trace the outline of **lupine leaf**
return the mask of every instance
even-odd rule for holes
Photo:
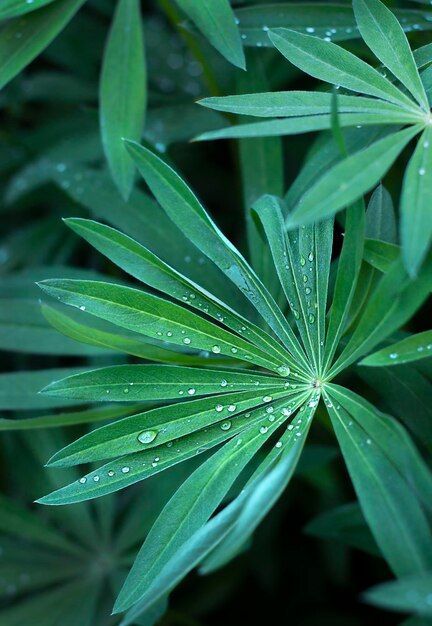
[[[337,397],[338,402],[344,400],[344,409],[338,404],[332,395],[333,385],[329,386],[330,401],[327,402],[327,407],[346,462],[366,519],[379,546],[391,568],[399,576],[427,571],[432,565],[431,531],[417,497],[406,481],[404,475],[382,447],[383,443],[382,434],[373,427],[373,422],[366,428],[349,412],[345,408],[349,409],[342,391]]]
[[[386,188],[380,183],[371,196],[366,213],[366,230],[365,235],[367,239],[372,239],[394,243],[397,241],[396,220],[392,199]]]
[[[355,154],[348,157],[328,171],[300,200],[296,208],[289,218],[289,223],[294,225],[328,217],[344,207],[349,205],[374,186],[387,171],[397,157],[410,140],[418,133],[417,129],[407,128],[377,142]]]
[[[430,594],[432,586],[432,572],[415,576],[404,577],[396,581],[384,583],[370,589],[363,593],[363,599],[367,602],[373,605],[387,610],[399,612],[411,612],[426,616],[432,616],[432,608],[430,600]]]
[[[35,58],[56,37],[86,0],[55,0],[57,1],[37,11],[26,14],[18,20],[7,21],[0,29],[0,89],[4,86]]]
[[[432,331],[424,331],[424,332],[412,335],[398,342],[384,348],[368,356],[359,363],[362,365],[377,367],[386,367],[415,361],[432,356]]]
[[[24,0],[3,0],[2,6],[0,8],[0,19],[12,18],[38,9],[54,1],[55,0],[31,0],[31,2]]]
[[[401,201],[401,230],[402,252],[405,266],[411,277],[416,276],[428,249],[429,244],[432,238],[432,221],[430,211],[432,200],[432,130],[428,127],[420,137],[417,147],[409,163],[405,173]]]
[[[349,52],[333,43],[322,41],[316,37],[305,35],[286,29],[276,29],[269,32],[269,37],[278,50],[292,63],[307,73],[319,79],[356,92],[374,96],[399,105],[403,108],[415,109],[414,103],[376,70]]]
[[[358,28],[363,39],[376,56],[407,88],[423,108],[428,111],[429,107],[427,98],[406,36],[396,17],[380,0],[353,0],[353,7]]]
[[[123,144],[124,137],[134,140],[139,140],[143,129],[146,100],[146,73],[144,55],[144,47],[139,0],[118,0],[116,9],[103,58],[100,89],[100,115],[101,131],[104,148],[112,176],[124,198],[128,199],[133,185],[134,165]]]
[[[241,255],[221,232],[199,202],[194,194],[173,170],[153,153],[136,144],[128,143],[128,147],[140,172],[164,209],[177,226],[194,242],[196,246],[218,266],[249,300],[283,342],[291,353],[307,368],[307,363],[300,345],[273,298]]]
[[[229,442],[195,471],[183,484],[166,506],[153,527],[130,572],[122,590],[117,599],[114,610],[118,612],[128,608],[142,597],[154,579],[159,574],[175,553],[210,517],[240,472],[266,441],[280,420],[272,423],[271,429],[261,432],[260,428],[253,426]],[[170,523],[165,523],[168,518]]]
[[[180,7],[192,20],[213,45],[225,58],[236,66],[245,69],[246,64],[239,32],[236,24],[234,15],[228,0],[202,0],[198,3],[193,0],[175,0]]]

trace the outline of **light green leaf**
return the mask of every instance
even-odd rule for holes
[[[411,612],[426,616],[432,616],[431,592],[432,588],[432,572],[415,576],[404,577],[398,580],[385,583],[372,588],[363,593],[363,599],[367,602],[373,605],[387,610],[399,612]]]
[[[96,470],[86,474],[80,479],[40,499],[39,503],[51,505],[64,505],[96,498],[119,490],[154,475],[187,459],[193,458],[209,450],[213,447],[235,436],[250,427],[254,426],[258,429],[262,427],[264,434],[276,424],[276,420],[271,421],[269,417],[273,418],[274,414],[280,412],[286,420],[305,398],[305,392],[296,395],[289,403],[286,399],[277,400],[272,406],[274,410],[272,414],[268,413],[268,403],[258,408],[239,415],[232,419],[211,425],[203,430],[192,433],[174,441],[172,446],[164,444],[142,451],[123,456],[100,467]]]
[[[346,402],[346,391],[341,388],[336,400],[333,394],[337,387],[333,385],[329,385],[329,396],[327,400],[327,408],[338,439],[352,480],[365,516],[377,543],[393,571],[399,576],[427,571],[432,565],[431,532],[426,518],[415,493],[407,482],[406,477],[395,463],[395,459],[389,458],[383,439],[383,433],[375,426],[372,414],[369,425],[365,426],[351,412]],[[344,408],[337,403],[344,401]]]
[[[241,69],[245,69],[246,64],[239,31],[235,19],[232,9],[228,0],[200,0],[200,3],[193,0],[175,0],[179,6],[194,23],[216,49],[230,62]]]
[[[272,401],[295,395],[299,392],[269,386],[263,383],[263,389],[250,391],[238,391],[217,396],[158,408],[123,419],[90,432],[57,453],[50,459],[49,466],[66,466],[120,456],[158,447],[160,452],[163,448],[163,444],[169,444],[196,431],[200,431],[218,422],[222,431],[229,431],[232,425],[232,420],[246,411],[251,411],[259,407],[271,411],[270,416],[274,414]],[[200,434],[205,435],[206,430]]]
[[[289,224],[293,226],[318,219],[323,219],[348,206],[376,185],[383,176],[406,145],[419,131],[415,128],[408,128],[378,141],[366,148],[348,157],[336,165],[320,178],[317,182],[300,200],[294,211],[289,217]]]
[[[303,351],[295,335],[271,295],[238,251],[222,233],[204,209],[197,198],[178,175],[166,163],[149,151],[137,144],[128,143],[128,147],[140,172],[165,211],[174,222],[203,253],[214,262],[239,289],[260,313],[291,353],[307,370],[308,366]]]
[[[232,330],[239,333],[244,337],[256,345],[265,346],[266,351],[274,358],[276,363],[283,362],[289,357],[284,349],[268,334],[248,321],[199,285],[165,263],[149,250],[137,242],[116,230],[95,222],[75,218],[66,220],[67,225],[83,237],[97,249],[120,267],[139,280],[212,317]]]
[[[353,7],[358,28],[363,39],[376,56],[407,88],[427,113],[429,109],[428,101],[406,36],[395,15],[379,0],[353,0]]]
[[[415,104],[389,81],[376,70],[351,53],[330,42],[323,41],[316,37],[302,34],[286,29],[279,28],[269,32],[269,37],[277,49],[292,63],[305,72],[318,79],[356,92],[374,96],[396,104],[411,111],[416,109]]]
[[[271,370],[278,371],[278,367],[268,359],[266,353],[257,348],[239,336],[225,330],[178,305],[139,290],[95,281],[49,280],[40,283],[41,288],[47,293],[66,304],[80,308],[91,314],[111,322],[119,326],[152,338],[164,340],[175,345],[184,346],[233,357],[252,362]]]
[[[408,337],[398,342],[384,348],[370,355],[361,361],[360,365],[376,367],[386,367],[420,360],[432,356],[432,331],[426,331]]]
[[[313,406],[302,412],[301,417],[294,421],[295,427],[291,430],[286,430],[274,447],[267,455],[247,483],[246,488],[249,493],[233,529],[217,549],[212,551],[200,569],[200,573],[207,574],[212,572],[224,565],[235,556],[284,492],[296,468],[303,449],[316,407]]]
[[[356,288],[360,270],[362,257],[365,225],[364,208],[363,201],[359,201],[347,210],[345,220],[345,234],[341,252],[338,262],[337,274],[332,303],[330,311],[324,354],[324,371],[328,368],[334,356],[344,329]]]
[[[432,198],[432,128],[427,128],[420,137],[417,146],[405,172],[401,200],[401,230],[402,254],[405,266],[411,277],[416,276],[426,254],[432,238],[432,218],[431,214]]]
[[[127,200],[132,189],[134,174],[134,165],[124,146],[123,139],[139,140],[143,129],[146,101],[146,74],[143,35],[139,0],[118,0],[117,6],[103,57],[100,87],[100,120],[103,145],[112,176],[123,197]]]
[[[208,519],[220,503],[236,478],[281,422],[281,418],[277,418],[268,430],[263,431],[257,426],[253,426],[229,442],[195,471],[184,483],[164,508],[141,549],[115,604],[114,611],[118,612],[127,609],[144,595],[154,580],[160,573],[176,552]]]
[[[101,368],[53,382],[41,391],[47,395],[78,399],[95,402],[104,401],[127,401],[166,400],[179,397],[197,396],[246,390],[258,387],[277,387],[286,388],[286,381],[280,377],[265,376],[259,372],[239,372],[220,370],[204,370],[196,368],[165,365],[121,365]]]
[[[69,316],[51,307],[42,305],[42,313],[54,328],[68,337],[82,343],[132,355],[146,360],[172,364],[209,366],[217,364],[228,368],[236,363],[231,359],[216,359],[217,355],[210,355],[206,352],[194,354],[181,350],[168,349],[151,343],[132,333],[128,337],[118,333],[104,331],[81,323],[76,321]]]
[[[375,268],[382,272],[387,272],[391,267],[400,255],[400,249],[397,245],[378,240],[366,239],[365,241],[363,257],[365,261],[366,261]]]
[[[332,93],[305,91],[285,91],[283,92],[255,93],[220,97],[209,97],[197,102],[202,106],[215,110],[258,117],[301,117],[327,113],[331,113]],[[401,114],[400,106],[370,98],[346,95],[338,95],[338,113],[380,113],[394,115]]]
[[[50,5],[25,15],[18,20],[7,21],[0,29],[0,89],[3,87],[47,47],[66,25],[86,0],[57,0]]]

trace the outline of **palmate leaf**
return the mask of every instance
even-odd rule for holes
[[[366,477],[370,478],[359,455],[359,442],[350,448],[341,434],[341,421],[358,421],[358,437],[368,429],[379,440],[380,452],[370,496],[358,495],[368,523],[386,559],[397,572],[412,571],[429,559],[425,551],[429,531],[423,508],[430,506],[425,495],[431,488],[430,473],[405,433],[392,418],[384,417],[358,398],[331,383],[332,378],[384,342],[392,343],[392,335],[423,303],[431,287],[429,262],[422,269],[417,283],[411,283],[402,265],[398,246],[376,239],[364,244],[366,218],[362,199],[345,212],[345,236],[336,267],[330,269],[333,247],[333,219],[286,231],[292,217],[293,197],[303,185],[307,189],[310,173],[304,174],[287,203],[273,196],[262,196],[250,212],[263,245],[267,245],[286,300],[280,307],[243,257],[225,237],[180,176],[159,157],[134,143],[127,144],[139,170],[169,218],[249,301],[259,315],[255,323],[191,279],[137,241],[108,226],[81,219],[67,220],[70,227],[130,275],[160,294],[100,281],[52,280],[42,283],[42,289],[63,303],[110,322],[114,330],[102,336],[95,333],[94,341],[146,358],[146,351],[127,350],[127,342],[153,341],[177,357],[168,364],[123,365],[89,371],[54,382],[45,392],[84,402],[101,401],[163,402],[161,407],[136,408],[128,415],[90,432],[57,452],[48,464],[58,467],[107,460],[101,465],[39,500],[42,504],[61,505],[90,500],[122,489],[204,453],[204,462],[187,479],[162,511],[141,551],[115,607],[118,612],[131,608],[123,623],[129,623],[167,593],[191,569],[206,559],[202,569],[211,571],[233,558],[289,482],[320,399],[323,394],[343,450],[347,450],[347,464],[355,462]],[[383,540],[377,526],[374,502],[385,500],[377,516],[387,521],[391,512],[413,502],[413,511],[392,525],[404,533],[392,557],[396,531]],[[244,478],[247,496],[212,518],[234,483],[258,452],[263,456],[257,470]],[[65,314],[45,308],[45,313],[61,331],[91,343],[92,327],[72,321]],[[359,300],[358,311],[353,315],[357,287],[362,282],[361,263],[364,257],[379,265],[381,273],[364,263],[376,278]],[[365,151],[387,139],[388,148],[395,137],[372,132],[360,141],[352,133],[346,145]],[[369,207],[368,226],[375,237],[382,237],[382,204],[379,198]],[[404,503],[394,503],[396,482],[406,492]],[[286,465],[273,485],[264,481],[285,461]],[[323,145],[333,168],[344,162]],[[410,128],[401,131],[404,143],[416,132]],[[418,534],[414,540],[406,534],[415,527]],[[267,486],[262,492],[258,482],[260,475]]]

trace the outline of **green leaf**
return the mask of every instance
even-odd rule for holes
[[[214,262],[239,289],[260,313],[291,353],[307,369],[308,365],[301,347],[295,335],[271,295],[238,251],[221,232],[202,206],[196,197],[174,170],[151,152],[136,144],[128,143],[128,148],[135,161],[140,172],[165,211],[174,222],[203,253]]]
[[[198,3],[193,0],[175,0],[179,6],[194,23],[210,42],[229,62],[242,69],[246,69],[246,64],[239,31],[235,19],[232,9],[228,0],[202,0]]]
[[[331,113],[332,93],[305,91],[285,91],[283,92],[255,93],[220,97],[211,97],[198,101],[199,105],[215,110],[258,117],[300,117],[327,113]],[[347,95],[338,95],[338,113],[379,113],[400,114],[400,106],[370,98]]]
[[[396,243],[397,239],[396,228],[396,220],[392,198],[386,188],[380,183],[371,196],[366,213],[366,230],[365,235],[367,239],[371,239],[389,242],[390,243]]]
[[[360,271],[362,257],[365,225],[364,206],[362,200],[358,202],[347,210],[345,221],[345,234],[341,252],[338,262],[337,274],[332,303],[330,311],[324,353],[324,372],[328,368],[333,358],[342,335],[354,296]]]
[[[277,199],[264,195],[254,206],[254,210],[261,223],[267,237],[281,284],[296,321],[311,363],[315,372],[319,372],[322,364],[322,347],[324,343],[325,320],[328,278],[332,246],[333,222],[329,220],[308,228],[303,228],[298,232],[286,234],[282,212]]]
[[[267,455],[249,480],[246,488],[250,493],[244,504],[233,529],[217,549],[213,550],[200,569],[200,573],[207,574],[212,572],[224,565],[235,556],[284,492],[298,464],[316,408],[312,406],[302,413],[300,418],[294,421],[295,427],[291,430],[286,430],[274,447]],[[271,468],[270,473],[267,468]]]
[[[125,149],[123,142],[124,137],[134,140],[139,140],[143,129],[146,101],[146,71],[144,55],[144,47],[139,0],[118,0],[117,6],[103,57],[100,87],[100,120],[103,145],[112,176],[124,199],[128,199],[133,186],[134,168],[133,162]]]
[[[39,503],[51,505],[64,505],[96,498],[114,492],[159,473],[172,466],[203,453],[253,426],[263,429],[264,434],[277,423],[272,417],[280,411],[286,420],[309,393],[301,392],[289,402],[284,398],[286,392],[272,405],[274,413],[268,413],[268,402],[258,408],[192,433],[174,441],[172,446],[164,444],[145,450],[120,457],[85,475],[80,479],[40,499]],[[137,439],[128,437],[130,444],[136,446]]]
[[[230,431],[232,420],[246,411],[250,411],[267,404],[267,409],[273,413],[271,401],[292,396],[296,396],[297,392],[270,386],[264,382],[263,389],[243,392],[238,391],[217,396],[158,408],[123,419],[90,432],[57,453],[48,461],[51,466],[64,466],[116,457],[157,447],[161,450],[163,445],[217,423],[223,431]],[[222,377],[222,384],[227,381]],[[205,435],[206,430],[200,434]]]
[[[347,391],[330,384],[328,388],[327,408],[364,514],[377,543],[391,568],[399,576],[427,571],[432,566],[431,532],[417,496],[407,482],[407,478],[396,464],[398,459],[389,457],[385,439],[380,428],[379,417],[371,411],[368,424],[363,426],[364,411],[360,422],[351,412],[351,405],[346,403]],[[397,430],[393,433],[391,428],[396,424],[390,420],[386,424],[385,436],[397,434]],[[342,402],[348,411],[335,402],[337,397],[337,402]],[[400,450],[401,455],[406,451]]]
[[[357,24],[362,38],[377,57],[407,88],[427,113],[429,109],[428,101],[406,36],[396,17],[380,0],[353,0],[353,7]]]
[[[162,338],[169,343],[233,357],[252,362],[274,371],[278,372],[278,366],[268,359],[266,353],[257,348],[239,336],[225,330],[186,309],[168,301],[136,289],[94,281],[50,280],[39,283],[41,288],[47,293],[66,304],[80,308],[91,314],[111,322],[119,326],[156,339]]]
[[[229,442],[195,471],[184,483],[164,508],[141,549],[115,604],[114,612],[124,611],[140,599],[176,552],[210,517],[242,470],[262,446],[280,422],[279,417],[268,430],[262,432],[257,426],[253,426]]]
[[[408,320],[426,299],[430,290],[430,280],[414,283],[410,282],[400,262],[398,260],[389,271],[383,277],[370,298],[351,338],[331,370],[332,376],[372,349]]]
[[[0,29],[0,89],[3,87],[47,47],[60,32],[83,4],[85,0],[57,0],[50,5],[25,15],[18,20],[7,21]]]
[[[398,258],[400,254],[400,249],[397,245],[377,240],[367,239],[365,240],[363,257],[370,265],[382,272],[387,272]]]
[[[0,8],[0,19],[12,18],[26,13],[34,11],[54,1],[55,0],[30,0],[30,2],[27,0],[3,0],[2,5]]]
[[[372,605],[392,611],[417,613],[421,615],[432,616],[432,606],[430,601],[432,585],[432,572],[414,576],[404,577],[398,580],[385,583],[374,587],[363,593],[363,599]]]
[[[283,118],[237,125],[203,133],[194,139],[198,141],[232,138],[263,137],[268,137],[284,135],[293,135],[330,129],[332,124],[332,114],[318,114],[304,117]],[[351,113],[344,113],[339,116],[339,123],[341,127],[357,127],[367,125],[388,125],[415,124],[419,122],[418,116],[400,109],[399,112]]]
[[[77,322],[69,316],[43,304],[42,309],[43,314],[53,327],[68,337],[76,341],[103,348],[136,356],[147,360],[173,364],[211,366],[217,364],[228,368],[234,364],[233,359],[220,359],[212,358],[206,353],[200,355],[189,354],[182,351],[176,351],[155,345],[132,333],[128,336],[102,330]]]
[[[377,184],[406,145],[419,131],[415,128],[408,128],[378,141],[366,148],[348,157],[333,167],[317,181],[315,185],[302,197],[294,211],[289,217],[289,224],[293,226],[318,219],[323,219],[332,215],[339,210],[351,204]]]
[[[384,348],[368,356],[359,363],[362,365],[377,367],[386,367],[420,360],[432,356],[432,331],[426,331],[408,337],[398,342]]]
[[[432,221],[431,216],[432,194],[432,129],[427,128],[420,137],[417,146],[405,172],[401,200],[401,231],[402,251],[405,267],[412,278],[416,276],[427,252],[432,236]]]
[[[292,63],[303,71],[318,79],[356,92],[374,96],[396,104],[408,110],[415,110],[415,104],[376,70],[351,53],[333,43],[320,40],[316,37],[302,34],[286,29],[279,28],[269,32],[269,37],[277,49]]]
[[[279,377],[264,376],[259,372],[239,372],[220,370],[204,370],[195,368],[165,365],[121,365],[101,368],[53,382],[41,391],[47,395],[78,399],[95,402],[102,401],[124,401],[167,400],[172,398],[207,395],[252,389],[257,386],[264,387],[286,387],[285,381]]]
[[[286,351],[272,337],[237,313],[216,297],[182,274],[165,263],[149,250],[132,239],[113,229],[95,222],[75,218],[66,220],[67,225],[84,238],[113,262],[133,276],[146,284],[167,294],[199,311],[204,312],[232,330],[240,333],[251,342],[262,347],[265,343],[265,349],[277,362],[284,361],[287,357]]]

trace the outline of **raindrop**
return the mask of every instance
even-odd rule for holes
[[[113,477],[114,476],[114,472],[115,471],[112,470],[108,471],[108,475],[109,477]]]
[[[423,168],[420,168],[418,174],[419,172],[420,177],[421,176],[425,175],[426,171],[425,168],[421,167]]]
[[[311,34],[315,32],[315,28],[313,27],[306,27],[306,32]]]
[[[290,368],[287,366],[282,366],[278,367],[278,372],[283,376],[289,376],[290,372]]]
[[[232,349],[231,347],[231,352],[234,354],[238,352],[238,349],[234,347]]]
[[[313,253],[311,251],[308,256],[308,260],[311,262],[313,261],[314,257]]]
[[[100,478],[97,474],[96,476],[93,477],[94,482],[99,482]]]
[[[262,398],[263,402],[271,402],[273,398],[271,397],[273,396],[265,396]]]
[[[303,267],[305,265],[306,261],[304,257],[302,255],[300,258],[300,265]]]
[[[266,426],[261,426],[259,430],[260,433],[262,434],[266,434],[268,431],[268,427]]]
[[[309,314],[309,323],[312,324],[315,322],[315,316],[313,314]]]
[[[78,308],[82,311],[85,311],[86,309],[87,308],[83,305]]]
[[[223,409],[223,405],[219,404],[217,405],[216,405],[215,409],[217,412],[221,412]]]
[[[223,380],[221,380],[220,386],[222,387],[226,387],[228,383],[227,382],[224,378]]]
[[[121,469],[122,473],[126,474],[127,473],[131,470],[130,469],[128,466],[126,466]]]
[[[228,407],[228,411],[230,412],[234,412],[236,409],[237,408],[236,405],[229,405]]]
[[[186,337],[183,339],[183,343],[187,345],[189,345],[191,342],[190,338]]]
[[[398,354],[396,353],[391,353],[389,356],[390,359],[396,359],[398,356]]]
[[[87,478],[86,477],[82,477],[79,481],[81,484],[85,484],[87,482]]]
[[[214,345],[212,348],[212,352],[216,354],[220,353],[221,351],[221,349],[219,345]]]
[[[220,426],[220,428],[224,431],[226,431],[230,429],[231,427],[231,422],[229,421],[224,421]]]
[[[188,394],[190,395],[194,395],[196,391],[195,388],[189,388],[188,390]]]
[[[280,441],[278,441],[275,445],[276,448],[281,448],[282,446],[282,442]]]
[[[156,439],[158,433],[157,432],[152,430],[147,430],[149,431],[144,431],[139,434],[137,438],[139,442],[144,444],[148,444],[152,442]]]

